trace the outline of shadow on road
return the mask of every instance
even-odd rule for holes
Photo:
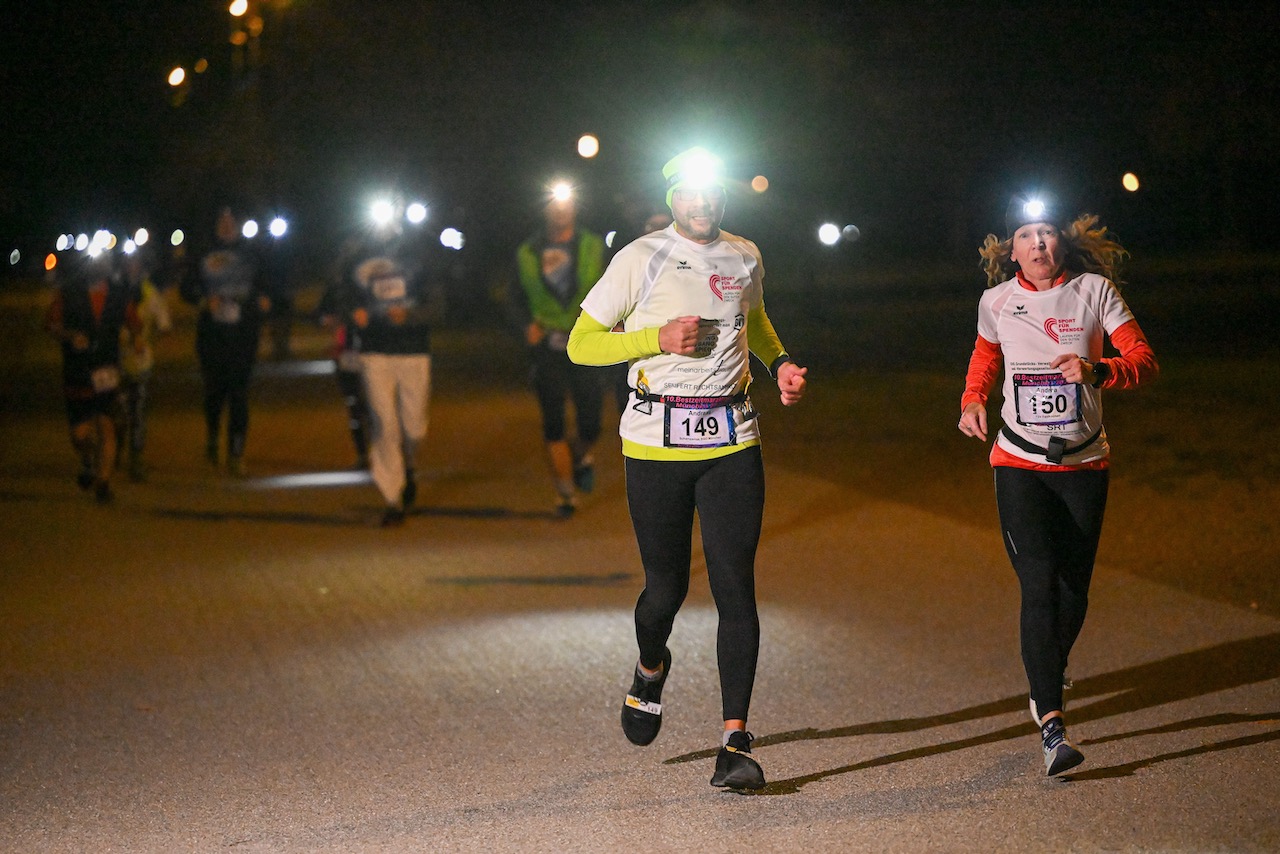
[[[1252,684],[1280,678],[1280,633],[1274,633],[1175,655],[1165,659],[1078,680],[1071,693],[1073,724],[1106,718]],[[757,746],[867,735],[905,733],[1024,711],[1028,702],[1024,694],[932,716],[873,722],[825,730],[807,728],[758,738]],[[1029,726],[1021,723],[988,733],[907,750],[801,776],[770,782],[758,795],[794,794],[809,783],[852,772],[914,760],[1026,736]],[[1209,744],[1109,768],[1093,769],[1063,778],[1075,780],[1095,780],[1128,775],[1139,769],[1164,761],[1280,739],[1280,728],[1257,734]],[[1108,737],[1113,740],[1221,724],[1280,722],[1280,710],[1257,715],[1224,714]],[[705,750],[669,758],[665,765],[713,758],[717,751]],[[1079,701],[1092,697],[1105,698],[1081,707]]]

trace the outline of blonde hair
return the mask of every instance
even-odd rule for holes
[[[1108,232],[1105,226],[1098,226],[1099,216],[1092,214],[1083,214],[1060,233],[1066,248],[1063,269],[1079,273],[1087,272],[1100,274],[1119,286],[1122,282],[1118,277],[1121,264],[1130,255]],[[994,234],[988,234],[979,252],[981,259],[980,266],[986,271],[988,287],[992,287],[1013,277],[1018,265],[1011,260],[1012,237],[1001,239]]]

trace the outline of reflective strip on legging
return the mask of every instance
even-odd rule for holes
[[[1087,610],[1089,589],[1104,515],[1109,481],[1109,470],[1073,470],[1045,472],[998,465],[995,469],[995,489],[1004,544],[1021,587],[1020,634],[1021,652],[1032,696],[1040,714],[1063,709],[1062,684],[1070,652],[1082,627]]]

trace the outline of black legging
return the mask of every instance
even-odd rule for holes
[[[635,608],[636,633],[642,664],[656,668],[689,587],[693,520],[696,509],[700,522],[709,583],[718,611],[717,654],[724,720],[746,720],[755,677],[760,633],[755,597],[754,562],[762,524],[764,497],[764,473],[760,448],[755,446],[715,459],[696,462],[675,462],[626,459],[626,479],[629,507],[645,572],[645,586]]]
[[[258,338],[258,326],[252,325],[221,330],[213,323],[203,319],[197,333],[197,348],[204,387],[204,410],[209,444],[213,447],[219,435],[222,411],[227,408],[227,437],[228,455],[238,457],[243,454],[249,419],[248,397],[250,380],[256,357]]]
[[[574,404],[577,440],[586,448],[592,445],[600,438],[604,389],[604,375],[599,367],[573,364],[566,353],[540,345],[533,348],[533,382],[541,410],[544,442],[563,441],[566,435],[566,396],[571,396]]]
[[[1021,586],[1020,634],[1022,659],[1039,715],[1062,709],[1063,678],[1068,658],[1084,622],[1088,603],[1088,593],[1101,531],[1109,483],[1108,470],[1044,472],[1001,466],[995,468],[995,487],[1004,544]]]

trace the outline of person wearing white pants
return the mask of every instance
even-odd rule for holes
[[[414,476],[416,453],[427,433],[431,372],[430,354],[397,355],[378,353],[362,353],[360,360],[371,417],[370,473],[387,506],[383,522],[386,526],[403,521],[404,510],[411,506],[416,496],[416,483]]]
[[[347,314],[357,332],[363,381],[370,412],[370,470],[385,503],[381,524],[385,527],[403,525],[406,511],[416,500],[415,460],[418,449],[426,434],[431,375],[429,308],[421,268],[398,233],[389,230],[369,237],[344,267]]]

